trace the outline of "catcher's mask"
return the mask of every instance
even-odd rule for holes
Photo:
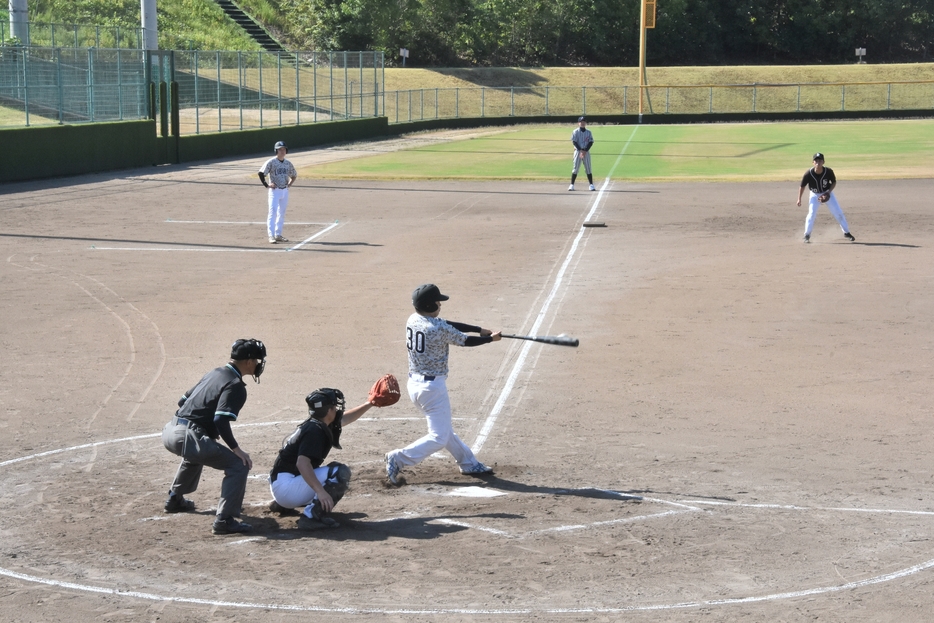
[[[259,378],[262,374],[264,370],[266,361],[266,348],[262,341],[254,339],[238,339],[232,344],[230,358],[236,361],[240,361],[252,359],[256,359],[260,361],[256,366],[253,373],[254,380],[259,384]]]
[[[438,310],[437,302],[449,300],[448,296],[441,293],[439,288],[434,284],[429,283],[420,286],[413,292],[412,299],[416,311],[423,313],[432,313]]]
[[[305,400],[309,410],[309,417],[319,420],[323,420],[332,406],[337,406],[337,411],[336,416],[333,422],[328,425],[333,437],[333,446],[339,449],[342,449],[339,443],[339,439],[342,428],[341,422],[345,407],[345,401],[343,393],[339,390],[330,388],[321,388],[315,390],[306,396]]]

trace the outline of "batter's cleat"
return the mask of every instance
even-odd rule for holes
[[[277,235],[274,239],[278,242],[288,242],[289,240],[283,236],[281,235]]]
[[[464,475],[478,475],[491,474],[493,473],[493,469],[478,461],[477,463],[467,468],[461,468],[460,472]]]
[[[594,184],[590,184],[589,186],[589,190],[591,191],[595,191],[596,189]]]
[[[176,494],[170,496],[167,500],[164,507],[164,512],[168,513],[191,512],[195,510],[195,504],[193,501],[185,499],[182,495]]]
[[[220,535],[246,533],[250,532],[254,529],[251,525],[231,517],[223,519],[218,517],[214,522],[212,529],[213,534]]]
[[[810,241],[810,236],[809,234],[805,234],[803,240],[804,243],[809,243]]]
[[[574,184],[570,184],[568,188],[568,191],[574,191],[575,189]]]
[[[855,242],[855,237],[849,232],[845,232],[844,235],[845,238],[852,242]]]
[[[399,477],[401,469],[394,460],[388,453],[386,456],[386,466],[388,481],[394,486],[400,486],[400,481]]]

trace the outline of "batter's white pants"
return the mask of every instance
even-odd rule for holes
[[[589,151],[574,150],[572,175],[577,175],[582,162],[583,164],[587,175],[592,175],[591,164],[591,159]]]
[[[268,210],[267,225],[268,235],[271,239],[282,235],[283,226],[287,208],[289,196],[289,188],[270,188],[268,191]]]
[[[445,449],[450,453],[461,468],[465,469],[473,466],[478,462],[472,451],[453,431],[451,409],[446,384],[446,376],[436,376],[433,380],[427,381],[420,375],[413,375],[408,380],[407,387],[410,399],[427,418],[428,434],[400,450],[395,450],[389,454],[400,467],[416,465],[439,450]]]
[[[311,517],[311,508],[318,496],[300,474],[296,475],[286,472],[281,472],[277,476],[275,481],[270,484],[270,489],[276,502],[286,508],[297,508],[301,506],[305,506],[304,514]],[[329,466],[322,466],[314,470],[316,476],[322,485],[337,483],[336,470],[334,477],[329,480]]]
[[[809,209],[805,226],[805,235],[808,236],[811,234],[816,218],[818,208],[821,204],[818,199],[821,193],[815,193],[811,191],[809,194]],[[844,233],[849,232],[848,224],[844,215],[834,194],[831,193],[826,205],[833,216],[841,227]]]

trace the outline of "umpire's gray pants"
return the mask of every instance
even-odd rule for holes
[[[201,429],[181,422],[174,418],[162,430],[162,439],[165,449],[183,458],[170,489],[177,494],[183,495],[193,492],[197,489],[204,466],[224,471],[225,475],[222,482],[221,494],[216,513],[219,518],[240,517],[249,469],[229,448],[201,433]]]

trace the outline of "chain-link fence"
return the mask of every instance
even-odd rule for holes
[[[122,28],[115,26],[26,22],[18,26],[26,35],[14,39],[9,20],[0,21],[0,47],[13,43],[25,46],[56,47],[79,47],[141,49],[143,41],[143,32],[141,28]]]
[[[297,53],[175,51],[174,56],[175,76],[179,91],[179,115],[182,134],[213,132],[379,116],[383,81],[383,54],[378,52],[319,52]]]
[[[142,50],[74,48],[0,47],[0,126],[23,126],[53,123],[70,123],[135,119],[145,118],[148,114],[147,98],[148,86],[145,79],[145,54]]]
[[[934,81],[906,82],[660,86],[647,87],[643,96],[642,113],[649,114],[775,113],[902,110],[934,110]],[[488,87],[444,88],[385,92],[383,113],[392,124],[437,119],[475,117],[534,117],[590,115],[623,115],[639,113],[640,86],[620,86],[616,87]]]

